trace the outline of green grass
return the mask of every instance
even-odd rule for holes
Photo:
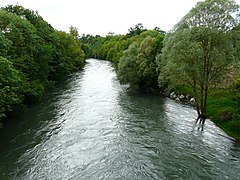
[[[179,94],[186,94],[184,95],[189,94],[191,94],[189,95],[193,94],[193,92],[192,87],[185,85],[184,86],[180,86],[175,89],[177,89],[176,93]]]
[[[229,90],[210,90],[209,93],[207,108],[207,111],[209,116],[212,121],[226,132],[226,133],[240,141],[240,118],[239,109],[238,98],[236,94],[236,92]]]
[[[212,89],[214,90],[209,90],[207,106],[207,111],[208,115],[213,122],[219,127],[225,131],[228,134],[233,137],[237,140],[240,141],[240,112],[239,101],[240,95],[239,97],[239,92],[231,90],[225,89]],[[176,93],[181,94],[192,94],[192,88],[188,86],[180,86],[182,87],[177,87]]]

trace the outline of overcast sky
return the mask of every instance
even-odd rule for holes
[[[25,7],[39,12],[39,14],[57,30],[68,31],[70,24],[78,28],[79,34],[86,33],[84,34],[99,35],[105,36],[109,32],[113,32],[116,34],[127,34],[129,27],[134,27],[137,23],[141,23],[148,29],[153,29],[154,27],[158,27],[165,31],[169,30],[193,7],[201,0],[0,0],[0,7],[11,4],[16,6],[16,3]],[[236,0],[237,3],[240,3],[240,0]]]

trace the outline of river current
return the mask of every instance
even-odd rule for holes
[[[105,179],[127,179],[131,180],[138,179],[218,179],[240,179],[240,145],[211,122],[208,119],[203,127],[195,124],[196,112],[191,106],[181,104],[161,96],[130,92],[127,86],[120,85],[110,62],[98,60],[89,59],[83,71],[73,75],[46,94],[40,103],[33,105],[16,120],[7,122],[4,128],[0,130],[0,179],[46,179],[53,180],[72,179],[76,180]]]

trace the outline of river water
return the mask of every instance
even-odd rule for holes
[[[127,86],[120,85],[116,77],[114,70],[109,62],[90,59],[82,72],[75,74],[48,93],[39,104],[32,105],[27,112],[23,112],[18,120],[8,122],[0,132],[0,179],[60,179],[81,179],[85,180],[94,179],[186,179],[240,179],[240,145],[211,122],[207,120],[204,127],[195,124],[196,113],[192,107],[177,103],[167,98],[155,95],[136,93],[130,93]]]

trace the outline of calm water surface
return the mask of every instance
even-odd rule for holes
[[[83,71],[74,75],[47,94],[41,103],[32,106],[28,111],[23,113],[19,120],[7,123],[4,129],[0,129],[0,179],[49,179],[53,180],[68,179],[127,179],[131,180],[139,179],[240,179],[240,145],[222,131],[211,122],[207,120],[204,127],[195,125],[194,120],[196,114],[193,108],[175,102],[167,98],[146,94],[132,94],[128,92],[127,87],[119,84],[114,71],[109,62],[96,60],[89,60]]]

